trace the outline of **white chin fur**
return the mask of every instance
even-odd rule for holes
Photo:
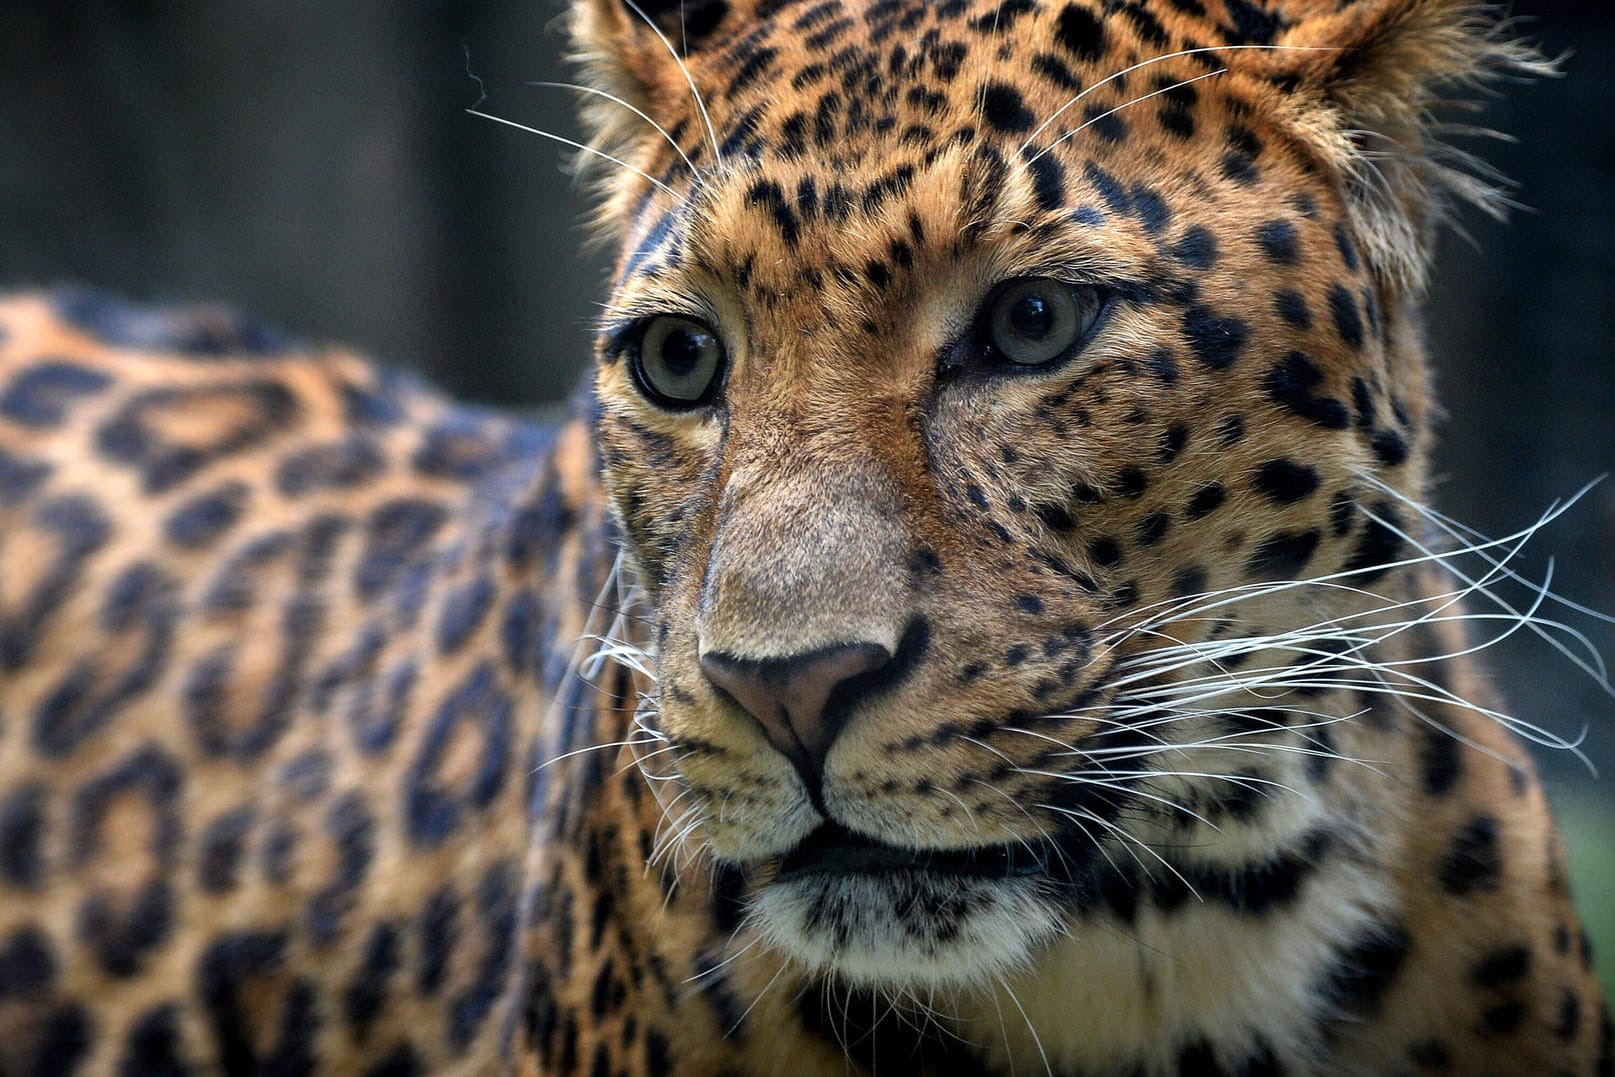
[[[814,973],[862,987],[913,988],[961,988],[992,983],[1010,971],[1028,964],[1035,951],[1059,933],[1060,923],[1054,905],[1038,896],[1031,880],[986,880],[904,872],[887,875],[811,875],[766,885],[752,906],[752,920],[767,942]]]

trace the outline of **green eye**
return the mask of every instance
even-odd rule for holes
[[[1033,366],[1045,364],[1065,355],[1082,342],[1092,328],[1103,307],[1102,296],[1098,290],[1090,286],[1072,285],[1050,278],[1025,278],[1009,282],[998,289],[990,301],[986,312],[985,341],[992,356],[1016,365]]]
[[[650,320],[642,332],[632,363],[635,379],[647,397],[660,406],[675,410],[690,409],[709,402],[721,382],[725,364],[724,351],[716,333],[703,323],[679,316],[660,316]]]

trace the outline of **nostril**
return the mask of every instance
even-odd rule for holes
[[[892,652],[878,644],[863,642],[837,645],[781,658],[750,659],[713,651],[702,656],[701,665],[708,679],[756,719],[768,738],[814,784],[833,743],[845,723],[848,707],[830,705],[835,690],[849,681],[882,669],[892,660]]]

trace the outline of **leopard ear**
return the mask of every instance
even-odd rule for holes
[[[695,94],[682,60],[712,42],[719,24],[731,15],[731,4],[725,0],[573,0],[569,17],[574,59],[583,66],[589,87],[618,101],[595,95],[584,102],[582,113],[596,147],[614,155],[633,154],[639,140],[657,135],[645,122],[646,116],[666,126],[695,106]],[[704,125],[704,115],[691,117]]]
[[[1284,92],[1285,105],[1302,136],[1313,144],[1333,173],[1343,176],[1356,239],[1382,280],[1416,292],[1426,281],[1435,227],[1461,202],[1500,217],[1510,206],[1507,181],[1479,159],[1441,142],[1433,112],[1444,107],[1464,107],[1463,95],[1499,78],[1556,75],[1557,66],[1514,35],[1511,23],[1487,5],[1467,0],[1290,0],[1283,4],[1285,29],[1272,40],[1280,49],[1242,52],[1235,62],[1240,68],[1255,69]]]

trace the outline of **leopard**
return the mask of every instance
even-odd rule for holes
[[[1430,507],[1436,415],[1420,310],[1442,221],[1459,205],[1503,209],[1507,191],[1440,140],[1439,107],[1491,82],[1553,71],[1496,10],[1459,0],[574,0],[570,8],[603,240],[617,251],[590,372],[557,422],[457,403],[414,376],[208,305],[150,307],[73,287],[0,298],[0,1074],[960,1075],[1611,1074],[1612,1033],[1549,807],[1521,733],[1475,656],[1493,632],[1548,628],[1508,596],[1510,540],[1481,541]]]

